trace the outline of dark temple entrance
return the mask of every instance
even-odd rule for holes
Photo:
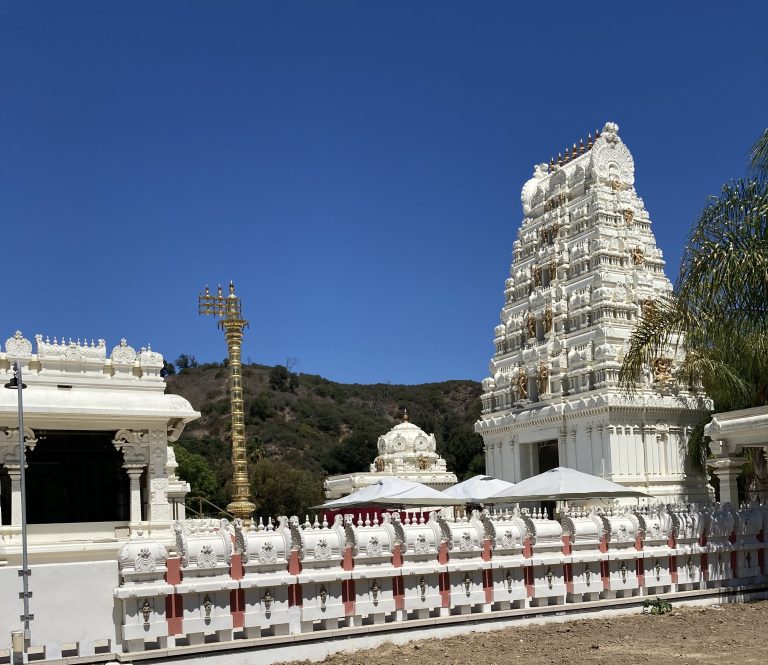
[[[112,443],[114,434],[110,432],[64,432],[40,431],[35,449],[27,454],[27,500],[28,520],[30,524],[73,522],[127,521],[129,517],[129,480],[122,466],[123,458]]]
[[[538,473],[543,473],[559,466],[558,440],[550,440],[537,443],[537,451]],[[541,504],[542,508],[546,509],[548,515],[553,518],[556,505],[555,501],[543,501]]]
[[[558,440],[551,440],[537,443],[537,451],[538,473],[542,473],[558,467],[559,465]]]

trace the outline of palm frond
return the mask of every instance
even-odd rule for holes
[[[750,161],[751,167],[760,177],[768,177],[768,129],[766,129],[752,148]]]
[[[650,317],[641,319],[632,335],[619,375],[620,386],[628,393],[635,392],[638,375],[656,358],[679,346],[686,355],[678,370],[678,380],[691,386],[702,385],[715,400],[717,408],[751,406],[765,402],[768,391],[768,179],[751,179],[727,184],[719,196],[712,197],[690,234],[674,295],[659,300]]]

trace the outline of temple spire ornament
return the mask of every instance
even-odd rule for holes
[[[234,283],[230,281],[227,297],[223,295],[222,286],[218,286],[217,295],[211,295],[208,286],[198,299],[199,315],[209,315],[219,318],[218,326],[224,333],[228,349],[228,365],[229,375],[228,386],[230,401],[233,476],[232,481],[232,500],[226,509],[231,513],[248,524],[255,507],[250,498],[250,488],[247,465],[242,384],[241,379],[241,351],[244,329],[248,327],[248,322],[242,318],[242,300],[236,295]]]

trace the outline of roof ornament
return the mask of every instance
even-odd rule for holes
[[[409,417],[408,415],[407,408],[405,408],[403,413],[402,420],[403,423],[405,423],[409,421]]]

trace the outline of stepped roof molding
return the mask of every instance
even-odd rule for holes
[[[35,336],[35,345],[20,332],[16,332],[6,340],[0,356],[0,375],[4,383],[11,379],[14,362],[21,364],[24,383],[29,387],[24,393],[24,411],[27,424],[31,427],[56,428],[71,428],[75,422],[80,429],[119,429],[130,423],[132,427],[138,424],[169,423],[169,437],[177,436],[186,423],[200,416],[182,396],[165,394],[166,385],[162,373],[164,363],[162,355],[152,350],[149,345],[136,350],[123,339],[109,351],[104,339],[86,341]],[[17,416],[17,398],[14,391],[0,391],[0,422],[12,424]]]

